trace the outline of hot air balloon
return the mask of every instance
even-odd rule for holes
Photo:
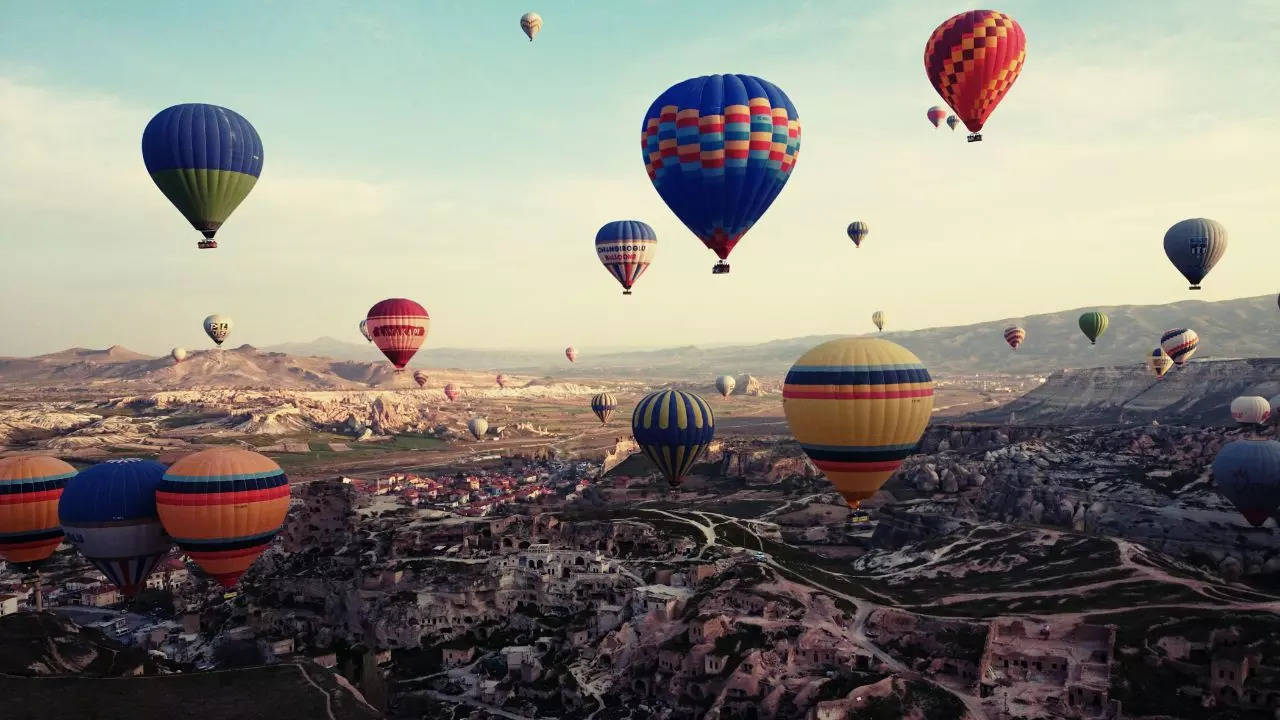
[[[565,350],[565,354],[567,359],[572,363],[576,361],[577,353],[576,349],[572,346],[568,346]]]
[[[1259,425],[1265,423],[1270,416],[1270,404],[1266,399],[1259,396],[1240,396],[1231,401],[1230,410],[1232,418],[1241,425]]]
[[[1010,326],[1004,330],[1004,339],[1015,351],[1022,343],[1026,337],[1026,330],[1019,326]]]
[[[481,439],[486,433],[488,429],[488,421],[484,418],[478,417],[470,420],[468,424],[468,430],[476,440]]]
[[[263,168],[263,146],[255,129],[245,118],[230,109],[208,104],[180,104],[168,108],[155,115],[146,126],[142,138],[142,152],[146,169],[157,186],[170,201],[205,238],[197,244],[202,249],[216,248],[215,233],[254,187]]]
[[[1169,259],[1191,284],[1189,289],[1198,290],[1203,279],[1221,258],[1228,246],[1227,232],[1223,226],[1215,221],[1203,218],[1194,218],[1181,221],[1169,228],[1164,237],[1164,250]]]
[[[1163,349],[1180,368],[1187,363],[1198,347],[1199,342],[1198,333],[1189,329],[1181,328],[1167,331],[1161,336],[1161,345]]]
[[[727,397],[732,394],[736,384],[735,377],[728,375],[721,375],[716,378],[715,382],[715,386],[717,390],[723,397]]]
[[[20,455],[0,459],[0,557],[25,572],[37,569],[53,552],[65,536],[58,519],[58,503],[67,481],[76,475],[75,467],[52,457],[32,455]]]
[[[814,464],[823,471],[852,508],[857,508],[860,501],[873,495],[914,449],[930,419],[933,403],[933,383],[926,368],[913,353],[897,344],[878,338],[852,338],[829,341],[813,348],[800,357],[790,369],[784,381],[783,400],[785,417],[794,436]]]
[[[848,237],[852,240],[856,247],[860,247],[861,243],[869,233],[869,229],[866,223],[860,220],[850,223],[847,230]]]
[[[715,428],[714,414],[706,401],[696,394],[677,390],[668,389],[656,391],[645,396],[634,409],[632,419],[633,436],[643,452],[658,468],[673,487],[678,486],[713,439]]]
[[[948,126],[953,132],[959,123],[959,119],[954,115],[947,115],[946,122]]]
[[[427,374],[420,370],[418,370],[413,373],[413,380],[417,383],[419,387],[425,387],[429,378]]]
[[[1109,324],[1109,317],[1105,313],[1098,311],[1091,311],[1082,314],[1078,320],[1079,327],[1092,344],[1096,344],[1096,340],[1104,334]]]
[[[645,271],[652,261],[656,251],[656,232],[644,222],[632,220],[621,220],[607,223],[598,230],[595,240],[596,252],[601,262],[624,288],[623,295],[630,295],[633,285]]]
[[[361,334],[367,341],[372,342],[372,338],[368,331],[367,324],[368,323],[367,319],[361,319],[359,323],[359,330]]]
[[[188,357],[188,353],[186,349],[181,347],[176,347],[171,350],[171,357],[175,363],[181,363]]]
[[[543,21],[539,14],[535,12],[526,12],[520,19],[520,26],[531,42],[542,27]]]
[[[1173,366],[1174,362],[1170,357],[1162,348],[1155,348],[1149,357],[1147,363],[1147,368],[1156,376],[1157,380],[1162,379],[1169,369]]]
[[[885,323],[886,317],[884,311],[878,310],[872,313],[872,321],[880,332],[882,331]]]
[[[167,467],[155,461],[130,458],[110,460],[94,465],[68,480],[59,503],[58,515],[67,539],[126,596],[132,597],[143,587],[156,562],[170,550],[172,542],[165,532],[156,509],[156,493]]]
[[[509,382],[508,377],[504,374],[499,373],[495,378],[495,381],[500,389],[505,389]]]
[[[721,260],[712,268],[715,274],[730,272],[727,257],[746,232],[758,221],[784,187],[794,167],[801,140],[801,126],[794,106],[781,89],[757,77],[731,74],[696,77],[671,86],[652,103],[642,125],[642,154],[651,182],[669,208]]]
[[[606,424],[616,408],[618,404],[616,398],[610,393],[600,393],[593,396],[591,403],[591,407],[593,411],[600,420],[602,424]]]
[[[221,345],[229,335],[232,329],[233,324],[231,318],[216,313],[205,318],[203,322],[203,327],[207,335],[214,341],[217,346]]]
[[[968,138],[971,143],[983,139],[979,131],[1017,78],[1025,61],[1026,39],[1020,26],[1006,14],[989,10],[974,10],[955,15],[937,27],[927,41],[924,54],[924,64],[927,76],[939,94],[971,132]]]
[[[938,127],[947,114],[943,108],[939,106],[933,106],[928,109],[927,114],[927,118],[935,128]]]
[[[454,401],[461,393],[457,384],[452,382],[445,385],[443,389],[443,393],[450,402]]]
[[[366,317],[366,327],[372,341],[394,366],[397,372],[402,370],[426,340],[430,323],[430,317],[426,309],[416,302],[402,298],[391,298],[379,302],[370,308]]]
[[[1257,527],[1264,525],[1267,517],[1280,508],[1280,443],[1271,440],[1243,439],[1226,444],[1219,452],[1212,464],[1213,483],[1220,494],[1232,503],[1252,526]]]
[[[270,544],[280,529],[287,514],[290,493],[287,476],[274,461],[253,451],[230,447],[217,447],[187,455],[169,467],[156,491],[156,509],[167,533],[207,574],[229,589]]]

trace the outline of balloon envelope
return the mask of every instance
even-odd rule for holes
[[[576,361],[577,355],[576,349],[572,346],[568,346],[565,350],[566,357],[571,363]]]
[[[1207,218],[1194,218],[1181,221],[1169,228],[1164,237],[1164,250],[1169,259],[1191,284],[1189,289],[1199,289],[1202,280],[1221,258],[1228,245],[1227,232],[1221,224]]]
[[[59,500],[67,481],[76,475],[76,469],[67,463],[51,457],[31,455],[21,455],[0,459],[0,557],[23,570],[34,570],[52,554],[64,537],[58,518]]]
[[[283,524],[289,505],[289,484],[286,475],[274,461],[255,452],[238,448],[220,447],[200,451],[183,457],[169,467],[156,491],[156,508],[166,532],[203,570],[225,587],[233,587],[241,576],[271,543]]]
[[[417,383],[419,387],[423,387],[427,384],[429,377],[425,372],[418,370],[413,373],[413,380]]]
[[[731,395],[736,385],[735,377],[728,375],[722,375],[717,377],[715,384],[717,391],[724,397]]]
[[[648,174],[659,195],[678,218],[721,259],[712,272],[727,272],[728,264],[723,262],[741,239],[761,217],[782,190],[793,170],[800,145],[801,127],[795,107],[782,90],[767,81],[749,75],[732,74],[696,77],[671,86],[652,103],[642,123],[642,152]]]
[[[679,484],[714,438],[715,424],[714,415],[709,405],[698,394],[668,389],[653,392],[643,398],[633,411],[632,422],[633,436],[643,452],[658,468],[673,487]]]
[[[861,220],[850,223],[847,229],[847,234],[854,243],[856,247],[860,247],[861,243],[869,233],[868,225]]]
[[[217,314],[213,314],[205,318],[202,324],[207,335],[219,346],[224,342],[231,332],[233,325],[231,318]]]
[[[934,127],[938,127],[947,114],[943,108],[939,106],[933,106],[927,110],[927,119],[931,122]]]
[[[131,458],[109,460],[92,466],[69,479],[59,502],[59,518],[67,539],[126,596],[134,596],[142,588],[155,565],[172,547],[172,542],[165,532],[156,509],[156,492],[167,469],[160,462]]]
[[[959,123],[959,119],[954,115],[950,115],[946,118],[946,122],[949,128],[954,131]]]
[[[372,338],[368,331],[367,324],[368,322],[366,318],[360,320],[359,325],[359,330],[362,336],[368,341],[372,342]]]
[[[176,347],[171,350],[171,357],[175,363],[180,363],[188,357],[188,351],[184,348]]]
[[[424,343],[429,330],[430,318],[426,309],[415,301],[402,298],[391,298],[379,302],[370,308],[366,317],[368,332],[374,344],[388,359],[398,371],[403,369]]]
[[[784,413],[792,433],[811,460],[823,471],[852,508],[875,493],[915,448],[930,419],[933,403],[933,383],[927,370],[912,352],[892,342],[877,338],[850,338],[830,341],[814,347],[799,358],[786,375],[783,391]]]
[[[263,146],[255,129],[244,117],[227,108],[206,104],[180,104],[165,109],[151,119],[143,131],[142,152],[146,169],[157,186],[186,219],[210,241],[217,231],[256,184],[263,166]],[[201,243],[199,247],[216,247],[212,244]]]
[[[615,397],[610,393],[600,393],[593,396],[591,403],[592,410],[600,420],[602,424],[606,424],[617,407],[618,403]]]
[[[1026,330],[1019,326],[1012,326],[1004,329],[1004,338],[1009,345],[1015,350],[1022,344],[1026,337]]]
[[[535,12],[526,12],[520,19],[520,26],[531,42],[542,27],[543,21],[539,14]]]
[[[1078,324],[1082,332],[1091,342],[1091,344],[1096,344],[1096,340],[1105,332],[1109,324],[1109,317],[1105,313],[1097,311],[1091,311],[1082,314],[1078,320]]]
[[[886,319],[885,312],[878,310],[872,313],[872,320],[879,332],[883,329]]]
[[[595,247],[599,260],[624,288],[623,295],[630,295],[633,285],[645,271],[652,261],[656,252],[657,238],[653,228],[641,221],[629,220],[608,222],[598,230],[595,240]]]
[[[1221,449],[1212,464],[1212,474],[1214,486],[1221,495],[1233,503],[1250,524],[1256,527],[1263,525],[1267,517],[1280,508],[1280,443],[1270,440],[1243,439],[1230,442]]]
[[[1026,38],[1019,24],[1004,13],[988,10],[974,10],[955,15],[937,27],[927,41],[924,53],[924,64],[927,76],[939,94],[971,132],[977,133],[1016,80],[1024,63],[1026,51]]]
[[[1192,330],[1183,328],[1166,331],[1161,338],[1161,347],[1174,363],[1180,367],[1186,364],[1198,348],[1199,340],[1198,334]]]
[[[1174,362],[1162,348],[1155,348],[1148,358],[1147,365],[1148,369],[1155,375],[1157,379],[1162,379],[1169,369],[1173,366]]]
[[[504,388],[508,386],[509,381],[508,377],[504,374],[499,374],[495,377],[495,381],[499,388]]]
[[[454,401],[460,394],[459,386],[455,383],[447,383],[443,389],[443,393],[450,402]]]
[[[1266,423],[1270,415],[1270,404],[1267,399],[1259,396],[1240,396],[1231,401],[1230,410],[1232,418],[1237,422],[1243,425]]]
[[[479,439],[484,436],[488,429],[488,421],[484,418],[472,418],[468,424],[468,429],[475,439]]]

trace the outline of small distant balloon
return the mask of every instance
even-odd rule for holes
[[[1082,314],[1078,320],[1078,324],[1083,334],[1090,340],[1091,344],[1096,344],[1096,340],[1104,334],[1109,324],[1109,318],[1107,314],[1099,311],[1091,311]]]
[[[943,108],[939,106],[934,106],[929,108],[926,115],[928,120],[932,123],[934,127],[938,127],[947,114]]]
[[[1169,228],[1164,237],[1164,250],[1169,259],[1191,284],[1189,289],[1196,290],[1200,289],[1200,283],[1221,258],[1228,246],[1227,232],[1219,222],[1204,218],[1194,218],[1181,221]]]
[[[650,265],[656,253],[657,238],[654,229],[644,222],[632,220],[620,220],[607,223],[599,229],[595,237],[595,247],[599,260],[624,288],[623,295],[630,295],[634,284]]]
[[[398,371],[402,371],[426,340],[430,324],[430,317],[426,309],[415,301],[403,298],[390,298],[379,302],[370,308],[366,317],[366,327],[372,341]]]
[[[567,359],[572,363],[576,361],[578,354],[576,350],[573,346],[568,346],[565,350],[565,354]]]
[[[176,347],[171,350],[171,357],[175,363],[181,363],[188,357],[188,353],[186,349],[181,347]]]
[[[704,399],[693,393],[670,389],[654,391],[643,398],[635,407],[632,418],[633,437],[644,453],[666,478],[671,486],[678,486],[713,440],[715,429],[714,413]]]
[[[1267,399],[1259,396],[1240,396],[1231,401],[1230,410],[1232,418],[1241,425],[1259,425],[1265,423],[1270,416],[1270,404]]]
[[[207,335],[214,341],[217,346],[221,345],[229,335],[232,329],[233,324],[231,318],[222,315],[214,314],[205,318],[203,322],[203,327]]]
[[[504,374],[499,373],[495,378],[496,383],[500,389],[504,389],[509,385],[509,381],[508,377]]]
[[[486,434],[489,426],[486,418],[478,417],[470,420],[468,424],[468,429],[474,438],[478,440]]]
[[[715,384],[717,391],[724,397],[731,395],[736,385],[735,377],[728,375],[721,375],[716,378]]]
[[[455,383],[450,382],[443,387],[443,392],[446,398],[452,403],[461,393],[459,386]]]
[[[950,129],[954,131],[959,123],[959,119],[954,115],[947,115],[946,122]]]
[[[543,20],[539,14],[535,12],[526,12],[520,19],[520,25],[523,31],[528,37],[531,43],[538,32],[539,32],[543,24]]]
[[[880,332],[882,331],[886,321],[886,316],[884,312],[880,310],[878,310],[872,313],[872,321]]]
[[[426,373],[420,370],[418,370],[413,373],[413,380],[417,383],[419,387],[425,387],[428,381],[429,377]]]
[[[1199,340],[1198,334],[1193,330],[1182,328],[1166,331],[1161,338],[1161,346],[1163,350],[1177,366],[1181,367],[1185,365],[1198,348]]]
[[[591,409],[600,420],[602,424],[606,424],[618,405],[617,401],[613,394],[609,393],[600,393],[593,396],[591,403]]]
[[[850,223],[847,229],[847,233],[849,237],[858,248],[869,233],[869,226],[864,222],[859,220]]]
[[[1027,335],[1026,330],[1019,326],[1010,326],[1004,330],[1004,338],[1011,348],[1015,350],[1023,343]]]
[[[359,325],[359,330],[361,334],[367,341],[372,342],[372,337],[369,333],[367,325],[369,321],[365,318],[360,320]]]

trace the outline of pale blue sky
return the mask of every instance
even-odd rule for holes
[[[1006,2],[996,6],[1021,22],[1030,46],[1023,74],[991,119],[981,145],[927,123],[923,111],[937,101],[920,61],[926,36],[943,19],[970,6],[951,2],[453,2],[0,2],[0,328],[0,355],[119,343],[157,354],[173,344],[205,347],[198,322],[213,311],[236,318],[232,343],[268,344],[330,335],[350,339],[369,304],[389,295],[415,298],[434,315],[429,347],[667,346],[868,330],[870,311],[883,307],[895,329],[957,324],[1092,304],[1168,302],[1188,297],[1185,282],[1162,257],[1161,236],[1179,218],[1204,215],[1227,225],[1232,244],[1200,297],[1218,299],[1274,292],[1276,202],[1280,194],[1280,6],[1272,2]],[[639,149],[639,125],[651,99],[674,82],[711,71],[755,73],[784,88],[799,110],[805,137],[795,173],[776,203],[734,252],[729,276],[709,275],[714,258],[663,205],[645,175]],[[142,167],[138,139],[149,116],[170,104],[195,101],[226,105],[248,117],[263,137],[266,164],[258,186],[220,233],[218,251],[196,251],[195,233],[154,187]],[[656,262],[627,299],[593,256],[595,228],[618,217],[644,219],[660,233]],[[532,8],[546,24],[532,45],[519,32],[518,17]],[[873,233],[857,251],[843,234],[850,219],[867,220]]]

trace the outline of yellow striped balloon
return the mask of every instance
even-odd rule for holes
[[[660,470],[672,486],[678,486],[712,441],[715,428],[714,414],[704,399],[693,393],[668,389],[650,393],[639,402],[633,412],[632,420],[633,436],[644,453]]]
[[[933,383],[927,370],[912,352],[890,341],[874,338],[850,338],[831,341],[813,348],[799,358],[786,375],[783,392],[784,413],[793,434],[811,460],[824,473],[851,506],[856,508],[860,501],[873,495],[914,450],[930,419],[933,405]]]
[[[50,556],[64,538],[58,516],[59,501],[67,480],[77,474],[74,467],[58,459],[44,456],[15,456],[0,460],[0,555],[8,562],[24,570],[33,570]]]

